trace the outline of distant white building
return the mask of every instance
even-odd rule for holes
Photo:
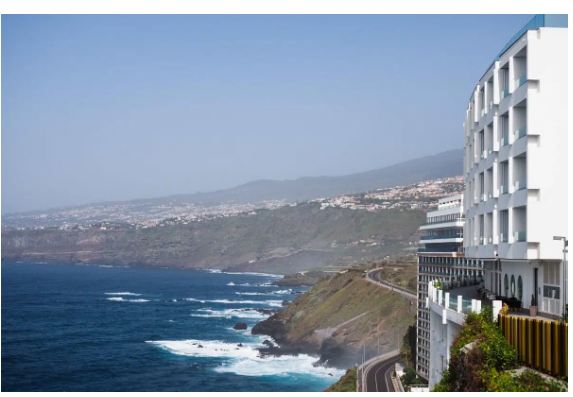
[[[423,234],[420,238],[420,243],[424,246],[418,250],[418,282],[417,295],[418,299],[417,316],[417,336],[416,371],[420,377],[430,381],[430,385],[440,377],[446,361],[441,359],[439,367],[435,364],[436,358],[442,356],[436,345],[431,328],[432,313],[427,303],[429,283],[435,281],[452,286],[473,285],[482,281],[482,275],[483,261],[464,258],[462,249],[464,220],[463,209],[463,195],[459,194],[440,199],[436,210],[426,213],[426,224],[419,228]]]
[[[567,15],[537,15],[511,38],[478,82],[468,104],[464,126],[465,134],[464,179],[466,184],[464,208],[465,219],[463,247],[466,258],[478,258],[485,261],[485,288],[494,295],[519,298],[526,309],[534,301],[541,312],[560,316],[564,307],[562,299],[567,290],[563,261],[563,242],[554,240],[553,236],[567,236],[567,217],[568,209],[567,180],[568,100]]]

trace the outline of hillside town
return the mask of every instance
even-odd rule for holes
[[[134,201],[97,204],[52,211],[5,215],[2,226],[4,230],[14,230],[56,228],[63,230],[87,230],[95,227],[101,230],[109,230],[130,228],[141,229],[179,224],[188,224],[241,215],[255,215],[258,210],[272,210],[288,205],[296,207],[297,203],[290,203],[285,200],[270,200],[252,203],[235,203],[231,202],[209,205],[204,205],[187,202],[162,200],[164,201]],[[341,195],[311,200],[312,203],[319,203],[321,209],[331,208],[338,209],[363,210],[373,212],[389,209],[426,209],[435,207],[440,198],[463,191],[463,176],[456,176],[429,180],[407,185],[378,189],[372,192]]]
[[[408,185],[379,189],[369,193],[343,195],[330,198],[312,200],[321,204],[321,209],[330,208],[342,208],[354,210],[364,210],[372,212],[389,209],[428,209],[436,206],[438,200],[446,196],[463,192],[464,187],[462,176],[434,179]]]

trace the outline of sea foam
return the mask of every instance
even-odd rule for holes
[[[264,319],[270,316],[253,309],[225,309],[221,310],[205,309],[198,309],[196,312],[191,314],[192,317],[215,318],[225,318],[229,319],[232,318],[255,319]]]
[[[141,303],[149,302],[149,300],[145,299],[127,299],[120,296],[116,296],[118,297],[111,297],[107,298],[108,301],[121,302]]]
[[[141,296],[142,294],[130,292],[105,292],[105,295],[122,296]]]
[[[164,340],[147,342],[173,354],[192,357],[225,358],[220,367],[213,368],[216,372],[225,373],[232,373],[244,376],[282,376],[294,374],[299,374],[333,378],[343,376],[343,370],[316,365],[316,358],[305,354],[300,354],[296,356],[289,355],[277,356],[262,356],[256,347],[263,347],[257,343],[244,343],[240,345],[217,340],[201,340],[190,339],[186,340],[172,341]]]
[[[218,299],[211,299],[213,300],[204,299],[206,300],[194,298],[185,298],[186,301],[194,302],[207,303],[230,304],[228,305],[243,304],[265,305],[273,307],[282,307],[283,302],[280,300],[240,300]]]

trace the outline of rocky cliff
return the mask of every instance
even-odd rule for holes
[[[415,307],[405,298],[388,290],[376,286],[364,280],[364,270],[349,270],[318,282],[313,288],[293,301],[288,307],[256,325],[253,329],[252,333],[272,336],[279,344],[280,348],[270,348],[267,353],[312,353],[320,355],[321,361],[338,367],[347,368],[361,362],[363,353],[369,358],[377,354],[400,348],[407,327],[415,322]]]

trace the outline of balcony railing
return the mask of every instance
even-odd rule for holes
[[[446,239],[463,238],[463,234],[455,234],[453,235],[427,235],[420,237],[420,240],[431,240],[442,239]]]
[[[523,181],[521,181],[517,180],[519,181],[515,181],[514,186],[514,191],[517,191],[526,189],[526,183]]]
[[[503,99],[509,96],[510,95],[509,88],[504,88],[501,92],[501,99]]]
[[[526,136],[527,132],[527,129],[524,127],[523,127],[515,130],[514,135],[515,133],[515,138],[518,139],[523,137]]]
[[[504,135],[501,137],[500,144],[502,147],[508,145],[509,145],[509,140],[507,136]]]
[[[526,241],[526,232],[524,231],[518,231],[514,232],[514,241],[518,242],[522,242]]]
[[[515,85],[515,88],[517,88],[521,86],[527,82],[527,77],[526,75],[522,75],[514,81]]]

